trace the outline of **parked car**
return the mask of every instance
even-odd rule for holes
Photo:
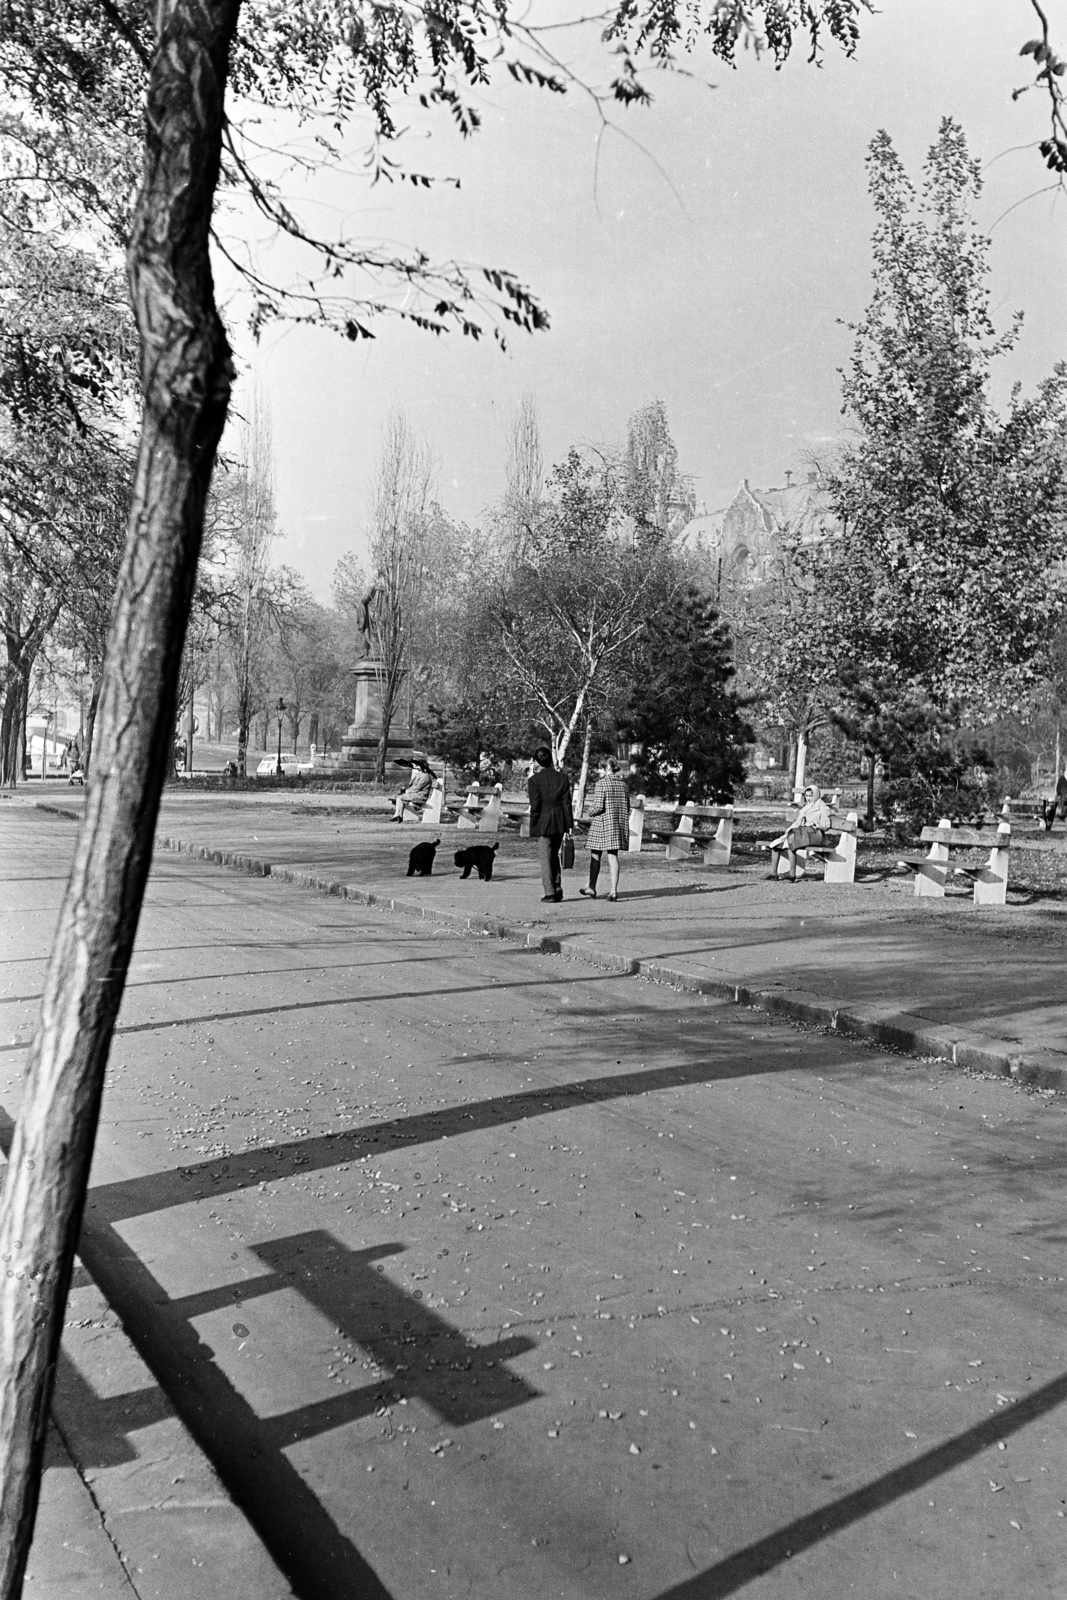
[[[295,754],[283,752],[281,758],[282,776],[290,776],[312,771],[314,766],[311,760],[300,760]],[[276,754],[263,757],[256,768],[256,776],[276,776],[278,767],[278,758]]]

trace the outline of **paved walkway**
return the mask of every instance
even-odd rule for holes
[[[394,826],[363,797],[219,796],[170,790],[165,795],[158,832],[159,841],[234,855],[312,884],[337,884],[351,895],[514,938],[584,961],[642,971],[645,975],[766,1006],[803,1020],[866,1034],[921,1054],[946,1055],[960,1064],[1019,1076],[1042,1087],[1067,1088],[1067,900],[1012,891],[1006,908],[976,908],[964,884],[941,900],[915,900],[910,875],[865,874],[854,887],[765,882],[766,858],[737,853],[730,870],[668,864],[650,849],[634,860],[624,855],[620,899],[616,905],[579,898],[589,859],[581,848],[561,906],[541,905],[535,846],[503,833],[492,883],[461,879],[451,857],[459,845],[487,841],[476,833],[443,827],[433,877],[407,878],[407,852],[420,839],[435,836],[422,828]],[[76,812],[81,801],[60,791],[55,802]]]
[[[307,1600],[433,1600],[446,1591],[503,1600],[553,1594],[573,1600],[724,1600],[728,1594],[845,1595],[862,1579],[874,1599],[931,1593],[1055,1595],[1063,1474],[1062,1103],[777,1023],[759,1014],[448,928],[475,896],[499,893],[515,938],[554,939],[525,847],[505,841],[499,883],[398,877],[410,833],[351,829],[365,879],[432,912],[425,920],[379,914],[354,878],[350,904],[159,851],[111,1062],[81,1252],[100,1289],[79,1279],[68,1316],[57,1416],[80,1479],[53,1518],[59,1563],[70,1539],[112,1541],[134,1593],[267,1599],[284,1591],[224,1495],[233,1494]],[[20,1060],[74,837],[71,825],[26,809],[0,818],[5,910],[5,1108],[17,1115]],[[717,876],[663,879],[703,911],[705,953],[729,948],[709,909],[769,895],[764,948],[786,940],[789,902],[751,870],[731,892]],[[630,873],[631,902],[561,907],[576,940],[600,916],[671,904],[652,859]],[[94,1593],[89,1557],[50,1579],[55,1600]],[[270,853],[263,809],[246,839],[236,811],[230,850]],[[678,913],[654,926],[659,970],[669,970]],[[190,1455],[168,1401],[219,1470]],[[305,876],[326,882],[336,836]],[[163,820],[175,838],[196,824],[190,812]],[[120,1318],[152,1371],[121,1347]],[[315,840],[306,834],[286,871],[298,872]],[[594,939],[585,959],[609,961]]]

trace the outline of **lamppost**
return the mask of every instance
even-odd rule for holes
[[[282,778],[282,716],[286,708],[284,700],[280,697],[277,705],[278,721],[278,740],[276,776]]]

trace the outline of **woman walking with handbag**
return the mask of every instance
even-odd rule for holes
[[[597,885],[603,853],[607,853],[610,890],[606,898],[613,903],[618,899],[619,865],[619,851],[628,844],[630,799],[628,786],[615,757],[607,756],[601,764],[601,775],[595,787],[588,815],[592,821],[589,838],[590,860],[588,886],[579,890],[583,897],[597,898]]]

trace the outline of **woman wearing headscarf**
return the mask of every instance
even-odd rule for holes
[[[822,847],[825,843],[825,833],[831,826],[831,805],[823,798],[821,788],[812,784],[805,787],[803,794],[804,804],[785,833],[770,844],[771,856],[769,879],[777,879],[780,858],[783,851],[787,854],[789,863],[788,881],[796,882],[796,852],[801,849]]]
[[[629,790],[615,757],[607,756],[601,764],[601,775],[595,786],[588,814],[592,823],[589,836],[590,861],[588,886],[580,889],[580,895],[591,898],[597,898],[597,884],[603,853],[607,853],[610,891],[606,898],[613,902],[618,899],[619,851],[629,844]]]

